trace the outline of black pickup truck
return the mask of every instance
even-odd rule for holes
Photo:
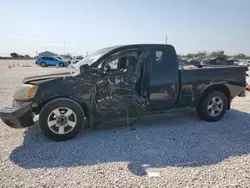
[[[207,66],[188,69],[179,65],[175,49],[172,45],[156,44],[139,44],[137,45],[130,45],[116,46],[105,48],[99,50],[75,64],[69,69],[65,69],[65,72],[24,78],[23,85],[16,88],[13,97],[13,107],[5,108],[0,109],[0,117],[5,124],[13,128],[20,128],[32,126],[34,124],[33,119],[34,115],[39,114],[39,126],[43,134],[53,140],[66,140],[76,136],[82,127],[94,128],[106,122],[115,122],[119,121],[129,123],[133,120],[138,120],[149,117],[149,115],[167,112],[171,109],[181,109],[181,107],[196,108],[198,116],[203,120],[211,122],[220,120],[230,108],[231,101],[237,96],[244,96],[247,85],[246,80],[247,67],[229,66]]]

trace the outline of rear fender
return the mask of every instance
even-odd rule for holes
[[[221,84],[216,84],[207,86],[204,90],[205,91],[202,91],[200,96],[199,97],[196,102],[196,105],[199,105],[200,103],[203,99],[203,98],[207,96],[211,91],[216,90],[220,91],[225,94],[227,98],[228,108],[229,110],[231,106],[231,100],[234,98],[231,96],[230,89],[223,83],[219,83]]]

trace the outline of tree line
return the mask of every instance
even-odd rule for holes
[[[217,50],[219,51],[214,51],[210,53],[209,53],[205,51],[200,52],[196,53],[189,53],[185,55],[178,55],[179,58],[197,59],[203,59],[215,57],[233,58],[236,59],[250,59],[250,56],[248,56],[245,54],[241,53],[231,56],[226,55],[224,51],[222,50]]]
[[[226,55],[224,51],[222,50],[217,50],[219,51],[214,51],[210,53],[206,52],[207,51],[203,51],[196,53],[189,53],[185,55],[178,55],[179,58],[197,59],[201,60],[203,59],[215,57],[233,58],[236,59],[250,59],[250,56],[248,56],[245,54],[241,53],[231,56]],[[37,57],[30,57],[30,56],[26,54],[26,55],[19,54],[15,52],[11,52],[13,53],[10,53],[10,57],[1,57],[0,55],[0,59],[32,59]],[[72,59],[73,56],[69,53],[65,55],[61,55],[61,57],[65,58]]]
[[[15,52],[11,53],[10,52],[10,57],[1,57],[0,55],[0,59],[31,59],[35,57],[30,57],[30,56],[26,54],[26,55],[19,54]]]
[[[14,52],[9,55],[13,58],[30,58],[30,56],[28,55],[22,55]]]

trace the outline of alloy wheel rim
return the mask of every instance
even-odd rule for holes
[[[209,102],[207,108],[207,110],[210,116],[215,117],[219,116],[223,110],[224,104],[223,105],[223,100],[219,97],[215,96],[217,97],[213,97]]]
[[[66,107],[61,107],[54,109],[49,115],[47,120],[47,124],[50,130],[55,133],[59,135],[62,135],[70,133],[75,127],[77,122],[77,118],[76,115],[73,110],[70,109]]]

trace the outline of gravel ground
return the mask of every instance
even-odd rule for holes
[[[131,130],[127,127],[103,128],[103,129],[83,131],[75,139],[65,142],[54,142],[47,139],[41,134],[37,125],[29,129],[16,130],[6,127],[0,120],[0,187],[106,187],[222,187],[249,187],[250,183],[250,118],[249,95],[245,98],[236,98],[232,105],[232,110],[228,111],[224,119],[215,123],[209,123],[199,120],[194,116],[171,119],[145,123],[135,126],[135,130]],[[56,70],[52,68],[43,68],[37,67],[8,69],[6,61],[0,63],[0,106],[11,106],[13,89],[21,83],[21,79],[25,76],[48,72]]]

